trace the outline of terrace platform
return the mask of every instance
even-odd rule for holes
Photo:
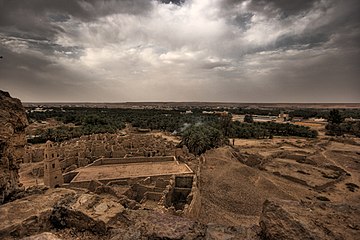
[[[157,177],[169,177],[172,175],[178,175],[191,174],[194,172],[184,163],[180,163],[173,157],[164,157],[163,159],[155,158],[154,159],[150,158],[107,159],[100,159],[92,164],[82,168],[77,169],[70,173],[74,176],[69,183],[70,185],[79,187],[86,186],[91,180],[97,180],[105,184],[112,181],[120,180],[124,180],[136,178]]]

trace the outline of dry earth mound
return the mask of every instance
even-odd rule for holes
[[[275,201],[266,201],[264,204],[263,211],[261,216],[260,225],[263,231],[265,239],[273,240],[280,240],[285,239],[289,240],[304,239],[325,239],[332,240],[349,239],[347,240],[356,239],[360,236],[360,205],[337,204],[316,202]]]

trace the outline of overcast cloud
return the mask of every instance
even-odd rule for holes
[[[0,88],[25,101],[90,101],[112,102],[135,101],[220,101],[243,102],[360,102],[360,21],[359,16],[360,0],[275,0],[271,1],[255,0],[180,0],[172,1],[120,0],[0,0],[0,56]]]

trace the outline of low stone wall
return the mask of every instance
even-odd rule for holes
[[[114,180],[116,181],[111,181],[107,183],[107,186],[128,186],[129,184],[127,180]]]
[[[90,183],[92,181],[85,181],[83,182],[70,182],[70,187],[78,188],[89,189]]]
[[[97,180],[100,182],[104,185],[116,185],[118,182],[122,184],[117,184],[119,185],[127,183],[127,185],[132,185],[136,184],[142,180],[143,180],[149,177],[139,177],[137,178],[132,178],[112,179],[107,179]],[[73,181],[72,181],[76,176],[77,172],[70,172],[62,176],[64,176],[64,182],[66,178],[67,180],[71,178],[70,182],[69,182],[71,187],[84,188],[88,189],[89,185],[92,180],[79,182]],[[171,177],[171,175],[160,175],[158,176],[152,176],[150,177],[150,181],[155,182],[159,179],[161,179],[161,181],[168,181]],[[74,174],[75,173],[75,177],[69,174]]]
[[[139,157],[119,158],[102,158],[95,161],[91,164],[87,166],[91,166],[108,165],[115,164],[125,164],[134,163],[153,162],[163,162],[174,161],[176,160],[174,156],[165,156],[163,157]]]
[[[188,197],[188,198],[192,199],[191,200],[190,204],[185,205],[183,212],[184,216],[191,219],[195,219],[199,216],[201,208],[201,197],[199,188],[195,187],[194,189],[194,186],[191,192]]]
[[[281,173],[276,171],[277,172],[273,172],[274,175],[277,176],[284,178],[288,180],[302,185],[308,187],[313,187],[311,186],[304,180],[288,175],[282,174]]]
[[[69,172],[65,174],[63,174],[64,183],[69,183],[75,178],[78,173],[79,172]]]

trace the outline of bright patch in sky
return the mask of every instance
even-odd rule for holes
[[[260,102],[360,102],[359,51],[360,27],[358,13],[360,3],[355,0],[342,1],[328,0],[310,1],[206,0],[190,0],[165,3],[170,1],[151,1],[147,0],[71,1],[66,6],[57,1],[41,0],[36,2],[15,0],[11,1],[0,1],[1,10],[0,25],[0,54],[5,57],[0,60],[1,88],[26,101],[205,101]]]

